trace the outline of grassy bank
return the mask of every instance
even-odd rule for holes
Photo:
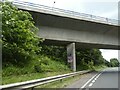
[[[63,74],[72,72],[69,70],[65,70],[67,71],[64,70],[62,71],[53,72],[49,72],[35,73],[31,73],[27,74],[15,75],[5,76],[1,79],[3,79],[2,84],[7,84],[19,82],[27,81],[37,79],[43,78],[51,76],[52,76]],[[74,77],[67,78],[62,80],[62,84],[60,81],[56,81],[51,83],[49,83],[38,87],[41,88],[53,88],[60,87],[64,87],[68,85],[72,82],[79,79],[81,75],[77,75],[73,78]],[[100,71],[104,69],[105,68],[107,67],[103,65],[99,66],[95,66],[95,70],[92,71]],[[57,65],[57,62],[56,63]]]
[[[43,78],[47,77],[52,76],[63,74],[73,72],[67,67],[68,66],[64,64],[54,60],[51,60],[47,62],[51,64],[49,64],[45,65],[48,67],[44,67],[44,70],[46,71],[42,72],[35,72],[35,68],[34,70],[31,66],[30,68],[31,64],[29,67],[19,68],[13,67],[11,66],[8,68],[3,69],[3,73],[2,84],[8,84],[13,83],[26,81],[31,80]],[[101,66],[94,66],[93,72],[94,71],[99,71],[107,67],[103,65],[99,65]],[[72,82],[72,80],[76,80],[76,78],[69,78],[62,81],[65,81],[62,86],[64,86],[67,84],[65,83]],[[56,80],[55,85],[56,86],[52,85],[53,87],[59,86],[60,85],[61,87],[61,83],[58,81],[57,82]],[[51,86],[51,85],[52,84],[54,84],[54,82],[52,83],[50,85],[48,83],[48,87]],[[46,84],[45,87],[47,87]]]
[[[68,67],[64,62],[61,62],[57,60],[50,58],[46,56],[41,56],[40,59],[42,62],[38,61],[35,60],[29,63],[30,64],[23,67],[21,67],[9,64],[9,66],[3,68],[2,77],[2,84],[8,84],[18,82],[26,81],[30,80],[43,78],[45,77],[52,76],[56,75],[63,74],[71,72],[71,71]]]

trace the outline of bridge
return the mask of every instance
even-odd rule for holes
[[[118,26],[119,28],[118,22],[117,20],[111,19],[106,18],[92,15],[66,10],[61,9],[52,7],[45,6],[43,5],[35,4],[27,2],[18,1],[14,1],[13,4],[17,6],[20,9],[27,11],[31,13],[36,25],[39,29],[38,33],[37,33],[41,38],[45,38],[45,42],[43,43],[58,45],[63,45],[67,47],[68,60],[71,64],[72,62],[72,67],[73,71],[76,71],[76,64],[75,49],[84,48],[91,48],[110,49],[119,49],[118,46],[119,46],[118,37]]]

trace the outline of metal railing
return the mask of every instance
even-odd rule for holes
[[[61,75],[54,76],[45,78],[39,79],[28,81],[16,83],[4,85],[1,86],[2,90],[7,90],[5,89],[10,90],[19,90],[32,88],[32,89],[37,86],[48,83],[55,81],[64,79],[70,77],[81,74],[84,74],[90,72],[89,70],[84,70],[86,71],[82,71],[70,73]]]
[[[25,2],[22,1],[17,0],[13,1],[13,4],[19,7],[20,5],[22,8],[26,7],[36,9],[38,9],[51,12],[58,13],[65,15],[66,15],[77,18],[81,18],[87,20],[85,19],[96,22],[109,24],[114,25],[118,25],[118,20],[112,19],[107,18],[93,15],[82,13],[77,12],[68,10],[61,9],[53,7],[46,6],[38,4],[36,4],[28,2],[23,1]]]

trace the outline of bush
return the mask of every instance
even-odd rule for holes
[[[42,39],[41,39],[34,33],[38,30],[34,25],[33,19],[32,17],[28,12],[19,10],[14,6],[11,3],[7,2],[0,2],[0,6],[2,7],[2,51],[2,56],[3,64],[11,63],[17,66],[23,67],[25,65],[29,63],[29,61],[30,61],[36,58],[36,53],[38,53],[42,47],[38,46],[41,41],[42,43]],[[3,67],[4,69],[4,66]]]
[[[94,70],[95,66],[94,68],[94,62],[91,60],[90,62],[89,60],[87,64],[83,58],[78,66],[77,64],[77,68],[78,72],[80,70],[85,70],[89,69],[90,70]]]
[[[36,65],[34,66],[35,72],[39,72],[39,73],[44,71],[42,70],[41,66],[42,65]]]
[[[30,67],[24,67],[22,68],[11,65],[12,66],[7,67],[2,70],[2,75],[3,77],[7,76],[16,75],[20,75],[29,74],[34,72],[34,68],[29,66]]]

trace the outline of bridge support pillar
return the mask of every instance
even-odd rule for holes
[[[67,59],[70,66],[73,71],[76,71],[76,60],[75,47],[75,43],[72,43],[68,45],[67,48]]]

